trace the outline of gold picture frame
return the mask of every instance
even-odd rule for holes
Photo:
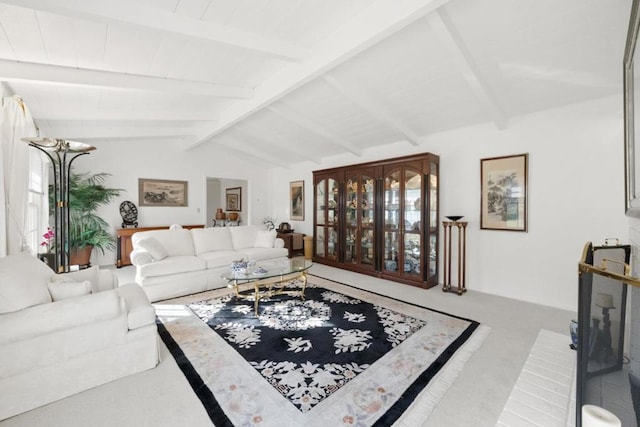
[[[527,195],[528,185],[527,181],[528,153],[508,156],[481,159],[481,229],[494,230],[520,231],[527,232]]]
[[[295,220],[304,221],[304,181],[302,180],[300,181],[296,181],[290,182],[290,219]]]
[[[139,178],[139,206],[144,207],[184,207],[188,206],[188,181],[183,181]]]

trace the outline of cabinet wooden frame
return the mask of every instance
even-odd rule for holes
[[[438,251],[439,237],[438,190],[439,156],[429,153],[419,154],[329,169],[314,171],[314,209],[313,258],[316,262],[425,288],[438,285]],[[384,186],[384,179],[392,171],[397,171],[399,180],[406,180],[412,177],[417,184],[406,201],[405,188],[410,188],[410,184],[397,184],[397,226],[392,231],[385,224],[389,201]],[[384,250],[388,248],[389,232],[393,233],[398,249],[395,254],[385,255]],[[330,182],[336,193],[330,195]]]

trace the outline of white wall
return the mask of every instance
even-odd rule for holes
[[[221,189],[221,185],[219,179],[208,179],[207,182],[207,193],[206,197],[207,205],[207,210],[206,223],[207,227],[213,226],[213,222],[215,218],[216,209],[221,207],[224,211],[224,206],[222,202]]]
[[[606,237],[618,237],[625,243],[628,239],[628,222],[624,214],[624,188],[622,98],[617,97],[566,107],[512,119],[506,129],[498,130],[492,125],[475,126],[429,136],[420,147],[414,147],[403,141],[380,149],[371,149],[361,158],[355,159],[351,156],[326,160],[321,165],[305,162],[289,170],[277,169],[273,175],[273,214],[280,221],[288,220],[297,231],[312,234],[313,189],[312,171],[332,167],[422,152],[431,152],[441,156],[440,216],[457,214],[464,215],[469,224],[467,231],[467,289],[474,290],[571,310],[577,308],[577,265],[584,243],[588,240],[600,245]],[[480,158],[529,153],[529,190],[528,233],[480,230]],[[289,221],[288,182],[305,179],[305,222]]]
[[[256,164],[250,163],[247,159],[232,157],[210,145],[186,151],[178,144],[163,144],[161,148],[153,141],[131,144],[109,141],[92,143],[98,148],[94,152],[75,161],[73,166],[78,172],[91,171],[92,173],[105,172],[113,174],[105,184],[110,187],[119,188],[126,190],[112,204],[99,210],[98,214],[112,226],[113,231],[120,227],[122,221],[118,208],[120,203],[125,200],[132,200],[139,209],[139,227],[162,226],[176,223],[183,224],[206,224],[207,213],[206,204],[206,177],[223,177],[234,180],[247,180],[247,188],[243,188],[242,217],[243,224],[261,223],[262,219],[272,211],[268,195],[269,171]],[[188,207],[140,207],[138,201],[138,178],[181,180],[188,180]],[[110,251],[104,255],[94,250],[92,261],[94,265],[115,264],[115,252]]]

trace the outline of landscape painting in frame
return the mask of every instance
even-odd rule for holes
[[[242,212],[241,206],[242,192],[242,187],[234,187],[232,188],[228,188],[225,190],[226,198],[226,210],[229,211]]]
[[[304,221],[304,181],[294,181],[290,183],[290,219]]]
[[[481,159],[481,229],[520,231],[527,231],[527,179],[528,153],[509,156]]]
[[[139,206],[187,207],[188,184],[187,181],[164,180],[154,179],[147,179],[139,178]]]

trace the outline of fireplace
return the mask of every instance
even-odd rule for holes
[[[629,277],[629,261],[631,253],[630,245],[616,245],[594,246],[590,242],[585,247],[579,269],[579,286],[577,368],[576,427],[582,426],[581,409],[583,405],[590,404],[602,407],[616,415],[625,427],[638,425],[636,414],[640,414],[640,282]]]

